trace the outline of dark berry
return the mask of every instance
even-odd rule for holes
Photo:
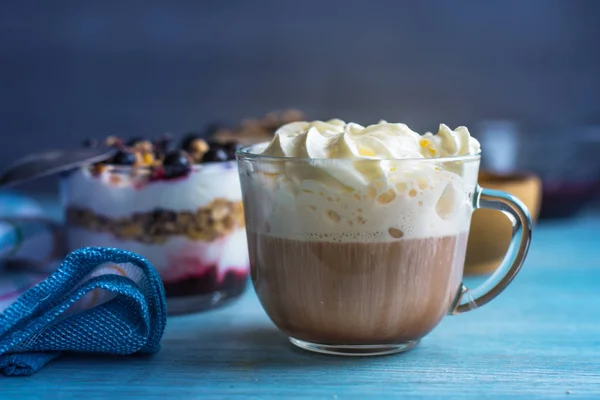
[[[95,139],[87,139],[83,141],[83,146],[87,148],[93,148],[98,147],[99,143],[99,141]]]
[[[234,160],[236,157],[235,155],[240,146],[237,142],[230,141],[230,142],[225,143],[224,146],[228,154],[230,160]]]
[[[174,150],[176,151],[171,151],[166,154],[163,163],[166,166],[189,166],[190,164],[189,160],[186,154],[182,151]]]
[[[209,149],[203,156],[201,162],[213,162],[226,161],[230,158],[227,149],[222,145],[214,143],[210,145]]]
[[[139,143],[143,141],[145,141],[145,139],[140,137],[133,137],[135,138],[128,139],[126,143],[127,146],[132,147]]]
[[[119,150],[108,163],[110,164],[121,165],[131,165],[135,164],[136,160],[136,157],[134,153],[129,151],[123,150]]]
[[[163,163],[164,172],[166,178],[173,178],[185,175],[189,172],[191,168],[191,164],[189,158],[184,152],[177,150],[174,151],[171,151],[166,154]]]

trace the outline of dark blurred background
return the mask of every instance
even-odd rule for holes
[[[311,118],[338,117],[363,123],[384,119],[405,122],[418,131],[437,129],[438,122],[469,126],[475,137],[493,121],[510,120],[521,149],[518,158],[539,158],[522,167],[543,174],[564,161],[554,159],[554,166],[548,166],[549,150],[538,149],[539,142],[552,142],[559,150],[568,142],[584,140],[583,147],[600,151],[597,127],[600,123],[600,1],[513,0],[409,1],[204,1],[106,1],[5,1],[0,4],[0,120],[2,124],[0,168],[26,153],[51,148],[76,146],[85,138],[111,134],[127,136],[156,135],[165,132],[184,133],[214,121],[236,122],[245,117],[259,117],[272,110],[293,107],[303,110]],[[600,172],[599,155],[584,167],[583,181],[592,183]],[[52,180],[31,186],[32,190],[53,190]],[[582,158],[576,151],[568,157]]]

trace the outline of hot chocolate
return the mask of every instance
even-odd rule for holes
[[[295,122],[280,128],[271,144],[252,147],[248,156],[239,158],[252,278],[258,296],[269,317],[298,346],[324,351],[322,346],[337,346],[345,351],[366,346],[383,346],[381,352],[391,352],[409,348],[436,326],[457,301],[461,285],[468,229],[473,208],[479,160],[479,146],[464,127],[451,130],[443,124],[437,134],[418,135],[403,124],[382,123],[366,127],[333,119],[327,122]]]
[[[450,308],[457,295],[461,281],[467,235],[398,240],[394,242],[369,243],[351,242],[347,243],[289,240],[251,233],[249,239],[251,254],[252,276],[257,294],[267,313],[278,327],[291,337],[310,342],[326,344],[378,344],[401,343],[420,339],[435,327]]]

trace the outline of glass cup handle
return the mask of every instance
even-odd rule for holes
[[[527,207],[516,197],[506,192],[482,188],[477,186],[474,198],[474,208],[486,208],[501,211],[508,217],[512,225],[512,235],[510,245],[502,262],[495,272],[484,282],[473,289],[469,289],[465,285],[461,284],[460,292],[454,307],[450,313],[457,315],[475,309],[489,302],[502,292],[511,282],[520,270],[529,249],[532,233],[533,223]]]

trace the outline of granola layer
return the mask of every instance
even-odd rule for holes
[[[134,213],[127,217],[119,218],[112,218],[96,213],[90,209],[74,206],[68,206],[66,210],[66,221],[69,226],[84,228],[91,231],[110,233],[120,239],[159,244],[174,236],[184,236],[192,240],[210,242],[227,235],[238,229],[245,227],[242,201],[231,201],[221,198],[217,198],[207,205],[199,208],[194,211],[176,211],[157,209],[147,212]]]

